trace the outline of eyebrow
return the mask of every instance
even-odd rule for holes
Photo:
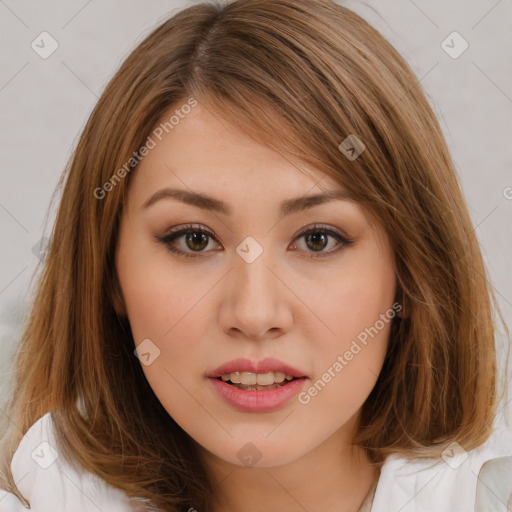
[[[173,188],[165,188],[158,191],[149,197],[143,205],[143,208],[147,208],[159,201],[165,199],[174,199],[182,202],[202,209],[216,212],[227,216],[232,215],[232,207],[224,202],[206,194]],[[319,194],[304,196],[285,200],[281,202],[279,210],[281,215],[284,216],[305,210],[312,207],[337,200],[354,201],[354,196],[347,191],[337,190],[339,191],[330,191]]]

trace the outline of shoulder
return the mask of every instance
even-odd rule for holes
[[[136,512],[137,508],[121,490],[109,486],[105,481],[77,467],[69,465],[60,457],[52,422],[52,416],[50,411],[35,422],[23,437],[12,459],[11,470],[17,486],[22,495],[30,502],[32,512],[55,510],[66,512],[96,512],[100,510],[108,510],[114,512]],[[27,510],[14,494],[0,490],[0,510],[7,512],[21,512]]]
[[[403,512],[429,512],[433,510],[437,512],[504,512],[508,510],[507,501],[512,502],[512,431],[503,425],[495,428],[489,439],[482,445],[476,449],[467,452],[454,442],[443,453],[443,457],[436,461],[419,459],[411,459],[394,455],[387,458],[382,468],[371,512],[387,512],[391,510],[399,510]]]

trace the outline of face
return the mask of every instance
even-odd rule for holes
[[[353,421],[374,385],[384,360],[394,311],[395,275],[391,250],[381,228],[374,224],[359,204],[342,197],[343,187],[316,169],[293,165],[289,160],[249,138],[199,104],[145,156],[132,176],[122,217],[116,255],[116,265],[124,303],[116,302],[117,312],[128,316],[143,371],[160,402],[177,423],[209,454],[236,465],[245,465],[250,458],[258,466],[278,466],[300,458],[335,434],[350,438]],[[327,192],[340,193],[338,198],[301,209],[293,200]],[[240,389],[252,385],[254,377],[263,389]],[[246,358],[247,366],[229,361]],[[201,200],[192,194],[208,195],[210,200]],[[223,372],[230,381],[213,378]],[[296,374],[291,381],[285,375]],[[243,381],[235,387],[231,381]]]

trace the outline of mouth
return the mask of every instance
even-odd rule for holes
[[[281,372],[254,373],[250,372],[231,372],[215,378],[237,389],[253,391],[268,390],[283,387],[295,380],[306,378],[304,377],[295,377],[292,375]]]
[[[219,376],[209,376],[213,391],[230,406],[240,411],[251,413],[258,413],[274,411],[288,404],[303,389],[307,376],[298,377],[282,372],[269,372],[262,374],[258,374],[250,372],[234,372]]]
[[[206,375],[213,386],[213,390],[228,404],[236,409],[246,412],[267,412],[275,410],[288,404],[301,390],[309,377],[302,371],[280,360],[272,358],[256,361],[245,358],[238,358],[225,363]]]

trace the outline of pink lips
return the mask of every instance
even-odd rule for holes
[[[206,375],[209,377],[216,378],[228,373],[239,372],[263,373],[274,372],[280,372],[291,375],[296,378],[307,377],[303,372],[279,360],[272,358],[267,358],[258,362],[253,362],[248,359],[243,358],[239,358],[223,364],[211,372]]]
[[[208,374],[209,380],[215,391],[231,406],[241,411],[248,412],[268,412],[283,406],[299,393],[308,377],[303,372],[276,359],[268,358],[258,362],[253,362],[247,359],[241,358],[223,364]],[[280,386],[272,389],[252,390],[244,390],[231,385],[219,379],[224,374],[238,372],[258,373],[279,372],[294,376],[294,380],[286,381]]]

